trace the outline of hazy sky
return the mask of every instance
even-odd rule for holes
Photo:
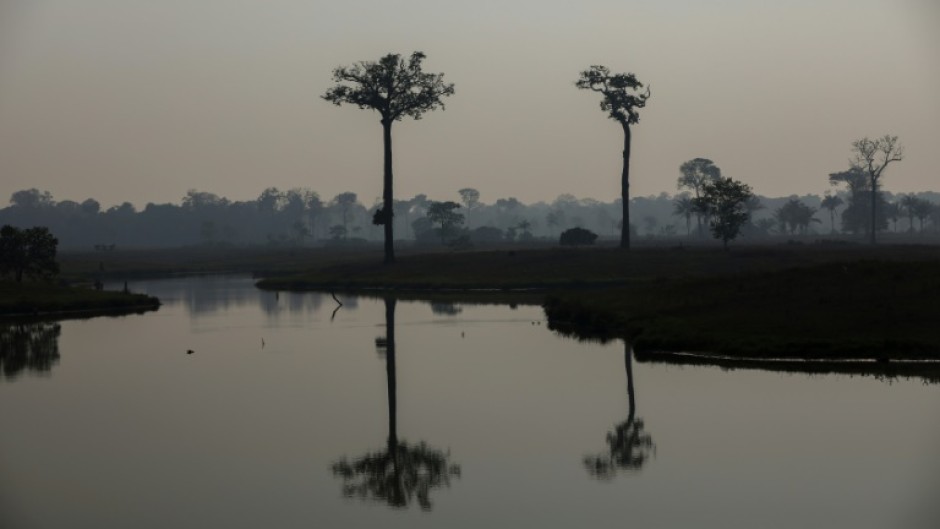
[[[457,87],[445,110],[394,127],[396,196],[404,199],[422,191],[435,199],[456,198],[458,188],[477,187],[486,203],[512,195],[525,202],[551,200],[563,192],[608,201],[619,195],[622,131],[598,109],[598,96],[573,87],[579,71],[595,63],[630,72],[652,87],[652,95],[634,131],[632,178],[634,196],[674,191],[679,164],[694,157],[711,157],[726,175],[748,182],[758,193],[771,196],[825,192],[828,173],[847,168],[851,141],[864,136],[899,135],[907,157],[885,172],[885,188],[896,192],[940,189],[937,151],[940,141],[940,9],[930,0],[649,0],[475,0],[363,0],[343,3],[308,0],[0,0],[0,205],[15,191],[29,186],[51,191],[57,200],[96,197],[106,206],[121,202],[178,202],[190,187],[240,199],[255,198],[264,187],[311,187],[327,199],[342,191],[355,191],[367,205],[381,195],[381,130],[376,113],[323,102],[333,67],[397,52],[425,51],[427,71],[440,71]]]

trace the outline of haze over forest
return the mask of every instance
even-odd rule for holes
[[[448,200],[464,186],[479,189],[485,202],[512,196],[525,203],[550,202],[563,193],[610,202],[619,195],[620,132],[597,108],[597,99],[573,87],[578,72],[595,63],[636,74],[653,92],[633,135],[632,196],[675,193],[679,164],[694,157],[712,158],[726,175],[747,183],[761,196],[820,195],[829,188],[826,175],[847,169],[853,139],[897,134],[905,147],[905,159],[885,172],[884,189],[895,194],[935,190],[938,172],[932,154],[940,140],[939,7],[927,0],[880,0],[762,3],[735,0],[701,3],[688,0],[614,2],[609,0],[446,3],[425,1],[334,3],[281,0],[259,3],[99,0],[1,0],[0,11],[0,198],[29,187],[50,191],[58,200],[95,198],[105,208],[128,201],[142,209],[148,203],[178,203],[189,189],[209,191],[235,200],[255,200],[265,187],[314,189],[325,199],[352,190],[368,206],[381,194],[381,130],[375,113],[335,107],[320,99],[336,66],[417,50],[427,53],[426,69],[443,73],[457,87],[444,112],[435,112],[418,122],[403,122],[395,128],[396,199],[422,194]]]

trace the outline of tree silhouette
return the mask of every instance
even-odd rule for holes
[[[576,83],[577,88],[598,92],[603,96],[600,105],[601,110],[607,112],[609,118],[618,122],[622,127],[624,135],[623,164],[621,178],[622,220],[620,247],[626,249],[630,247],[629,213],[629,166],[631,143],[631,125],[638,123],[639,119],[638,109],[643,108],[651,94],[648,86],[645,94],[638,91],[644,86],[633,73],[619,74],[611,74],[609,69],[604,66],[594,65],[582,72]]]
[[[843,204],[843,200],[837,195],[827,195],[822,199],[821,204],[822,208],[829,210],[830,215],[831,233],[836,233],[834,222],[835,210]]]
[[[680,196],[674,200],[674,206],[673,215],[680,216],[685,219],[687,228],[687,236],[689,236],[691,231],[691,216],[696,213],[696,208],[695,208],[691,198],[687,196]]]
[[[471,229],[470,219],[470,215],[473,209],[475,209],[479,204],[479,199],[480,195],[479,191],[473,188],[464,188],[457,191],[467,211],[467,228]]]
[[[432,224],[439,225],[441,244],[445,243],[446,238],[458,227],[464,222],[464,216],[456,211],[461,205],[451,201],[444,202],[433,202],[429,205],[426,216]]]
[[[802,234],[806,234],[810,224],[814,222],[821,222],[813,217],[817,210],[805,204],[797,198],[792,198],[782,206],[776,210],[775,215],[780,223],[782,231],[788,232],[792,234],[798,231]]]
[[[703,158],[696,158],[680,164],[680,176],[677,180],[677,189],[689,188],[693,191],[695,198],[701,198],[706,184],[711,183],[721,178],[721,171],[712,160]],[[704,235],[703,228],[703,211],[693,208],[693,212],[696,214],[698,231],[699,236]]]
[[[342,493],[346,496],[383,502],[394,508],[407,508],[415,499],[422,510],[431,510],[430,492],[434,489],[449,485],[451,476],[460,476],[461,468],[457,465],[449,462],[449,453],[435,449],[423,442],[413,445],[399,439],[397,433],[397,390],[396,369],[395,318],[396,298],[387,297],[383,300],[385,304],[386,336],[375,340],[379,353],[385,356],[388,394],[388,435],[385,450],[370,452],[353,460],[343,457],[332,465],[332,473],[343,480]]]
[[[352,66],[335,68],[332,79],[338,84],[327,91],[322,97],[336,105],[349,104],[379,112],[383,129],[384,162],[383,179],[383,207],[374,219],[384,226],[384,263],[394,263],[393,210],[392,138],[391,134],[392,124],[406,116],[418,120],[427,112],[444,107],[443,98],[454,94],[454,85],[443,83],[443,74],[423,73],[421,65],[426,55],[416,50],[407,61],[397,54],[388,54],[376,62],[362,61]]]
[[[868,184],[871,191],[870,214],[870,244],[876,244],[878,183],[884,170],[891,162],[903,160],[903,148],[898,142],[898,136],[886,135],[882,137],[872,140],[866,137],[852,143],[852,150],[854,154],[854,164],[862,169],[868,175]]]
[[[747,205],[753,196],[749,186],[729,178],[722,178],[705,185],[702,197],[693,199],[693,204],[710,214],[710,227],[714,237],[722,240],[725,249],[729,248],[727,243],[737,237],[742,226],[748,222],[750,216]]]
[[[627,419],[617,425],[606,435],[607,451],[601,454],[584,457],[583,462],[586,469],[593,477],[600,479],[612,479],[619,470],[635,471],[641,469],[655,451],[655,446],[649,433],[644,431],[644,423],[642,419],[636,416],[636,407],[632,367],[632,352],[629,344],[624,342],[624,357],[627,380],[627,389],[629,409]]]
[[[10,273],[18,283],[22,281],[24,275],[30,278],[49,279],[58,274],[59,266],[56,259],[58,239],[53,236],[46,227],[38,226],[26,229],[21,229],[5,224],[0,230],[0,278]]]

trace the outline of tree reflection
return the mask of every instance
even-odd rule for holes
[[[449,453],[435,449],[424,442],[412,445],[397,438],[397,404],[395,332],[395,298],[385,297],[386,337],[376,339],[377,350],[384,354],[386,362],[388,397],[388,437],[385,449],[368,453],[353,460],[344,456],[332,466],[333,475],[343,479],[343,495],[383,502],[394,508],[406,508],[416,500],[422,510],[430,510],[432,506],[430,494],[433,489],[449,485],[451,476],[460,476],[460,466],[449,462]]]
[[[61,331],[61,325],[56,322],[16,322],[0,324],[0,368],[7,379],[13,379],[26,370],[42,373],[49,372],[59,359],[58,341]]]
[[[624,355],[627,380],[627,389],[629,409],[627,419],[623,422],[615,425],[613,431],[608,432],[606,437],[607,449],[604,453],[585,457],[583,461],[586,469],[592,476],[598,479],[611,479],[617,474],[618,470],[635,471],[641,469],[655,452],[655,447],[650,434],[644,431],[644,423],[642,418],[636,416],[636,407],[632,367],[632,352],[628,343],[624,342]]]

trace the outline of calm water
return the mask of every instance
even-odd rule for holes
[[[918,379],[881,380],[862,376],[801,374],[645,363],[626,357],[624,344],[581,344],[548,331],[540,307],[459,305],[343,297],[340,310],[328,294],[276,294],[254,290],[250,279],[217,277],[132,283],[130,288],[161,296],[165,306],[145,315],[60,322],[27,328],[4,327],[5,375],[0,375],[0,517],[2,529],[38,528],[471,527],[670,527],[851,528],[940,527],[940,387]]]

